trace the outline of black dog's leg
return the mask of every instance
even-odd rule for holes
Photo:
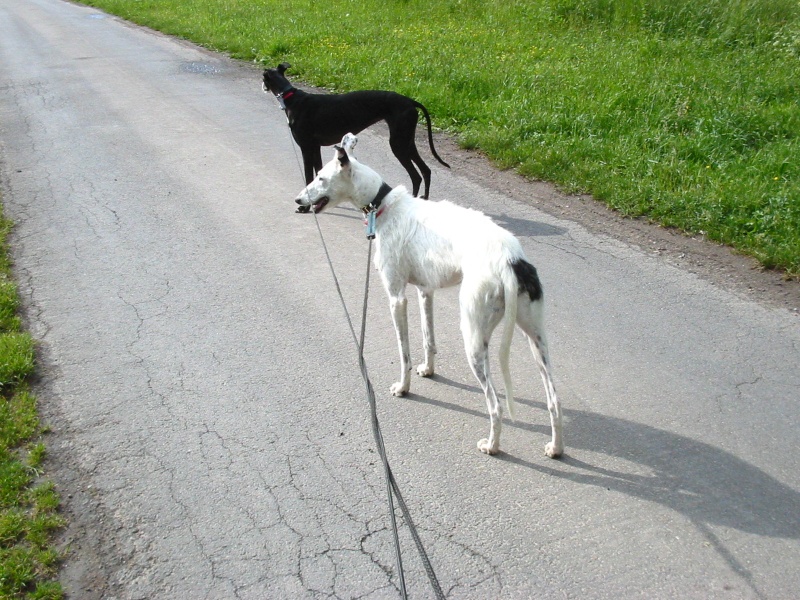
[[[314,175],[320,172],[323,166],[321,151],[321,147],[317,146],[315,150],[314,157]]]
[[[412,180],[412,194],[417,197],[422,182],[422,178],[416,170],[412,161],[409,156],[409,152],[407,147],[396,147],[393,143],[391,146],[394,154],[405,169]]]
[[[393,153],[412,179],[412,194],[417,197],[422,178],[415,168],[411,158],[416,149],[414,143],[414,134],[418,118],[416,108],[394,118],[386,120],[390,131],[390,146]]]
[[[304,166],[304,174],[306,185],[310,184],[313,180],[316,174],[322,167],[321,150],[319,146],[312,145],[301,147]],[[306,206],[300,205],[295,211],[299,213],[308,213],[310,210],[310,206]]]
[[[311,146],[302,146],[301,150],[303,158],[304,168],[304,174],[306,185],[310,184],[313,180],[315,176],[317,163],[316,156],[319,155],[319,148],[313,145]]]
[[[428,199],[431,179],[431,170],[422,159],[415,144],[415,132],[419,116],[417,110],[413,108],[392,119],[387,119],[390,131],[390,145],[394,154],[411,178],[413,187],[412,192],[414,196],[418,196],[421,183],[424,181],[425,186],[423,199]]]
[[[410,158],[414,162],[421,173],[425,184],[425,191],[421,198],[428,199],[431,179],[431,170],[424,162],[420,156],[417,147],[412,141],[409,151]]]

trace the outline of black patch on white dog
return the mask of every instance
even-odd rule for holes
[[[521,259],[517,259],[509,263],[516,276],[519,286],[520,294],[524,291],[528,293],[531,301],[537,301],[542,299],[543,293],[541,284],[536,270],[534,266],[525,260]]]

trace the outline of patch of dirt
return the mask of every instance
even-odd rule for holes
[[[784,272],[765,269],[753,258],[737,253],[729,247],[712,242],[701,236],[689,236],[675,229],[661,227],[639,218],[626,218],[589,196],[566,195],[551,184],[527,179],[510,170],[500,171],[481,153],[462,149],[450,135],[435,134],[435,146],[454,171],[519,201],[528,203],[548,214],[575,222],[594,233],[603,234],[639,248],[650,254],[657,255],[670,264],[677,266],[740,296],[767,306],[787,309],[800,317],[800,280],[788,279]],[[428,144],[421,139],[418,143],[420,149]]]

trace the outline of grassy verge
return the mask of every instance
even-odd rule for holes
[[[0,599],[58,599],[64,595],[56,580],[58,553],[51,547],[51,536],[64,522],[57,512],[59,499],[52,483],[40,481],[45,448],[39,439],[42,432],[37,413],[36,400],[26,387],[25,380],[34,371],[34,351],[32,338],[21,330],[17,315],[18,299],[15,285],[12,281],[6,247],[6,238],[11,224],[0,216]]]
[[[514,168],[528,176],[555,182],[568,192],[588,192],[626,215],[642,216],[734,246],[758,258],[764,266],[800,276],[800,67],[800,5],[794,0],[349,0],[323,3],[312,0],[87,0],[91,4],[129,19],[231,54],[273,66],[284,59],[294,64],[293,76],[333,89],[388,88],[413,96],[428,106],[438,125],[456,133],[464,146],[484,150],[501,168]]]

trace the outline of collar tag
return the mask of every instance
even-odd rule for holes
[[[365,216],[365,224],[367,227],[367,239],[373,239],[376,237],[375,228],[375,223],[376,219],[383,211],[381,204],[383,200],[392,190],[391,186],[384,182],[383,182],[378,192],[371,203],[361,208]]]
[[[377,210],[373,208],[367,213],[366,218],[366,223],[367,227],[366,236],[369,240],[375,239],[376,235],[375,230]]]

